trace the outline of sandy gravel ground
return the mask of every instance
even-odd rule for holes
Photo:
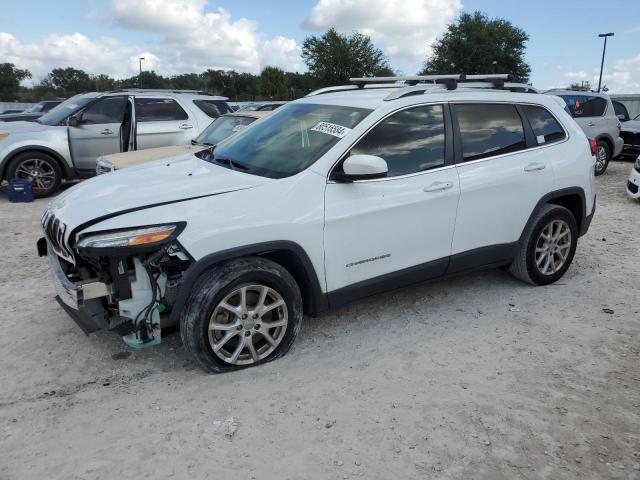
[[[262,367],[219,376],[206,376],[186,358],[178,335],[168,336],[158,348],[129,353],[119,338],[107,332],[86,337],[54,302],[46,264],[33,253],[44,201],[26,205],[0,201],[2,260],[0,283],[2,301],[0,347],[0,479],[348,479],[631,479],[640,478],[640,324],[639,285],[640,205],[625,196],[624,186],[631,164],[613,162],[605,176],[598,179],[598,211],[589,233],[581,239],[573,265],[559,284],[536,288],[518,282],[502,271],[483,272],[371,298],[306,322],[292,351],[282,359]]]

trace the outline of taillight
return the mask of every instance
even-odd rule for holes
[[[597,147],[598,145],[596,139],[592,138],[590,138],[588,139],[591,151],[592,156],[595,156],[597,152]]]

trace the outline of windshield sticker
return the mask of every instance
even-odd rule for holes
[[[538,144],[542,144],[546,142],[545,136],[543,135],[537,135],[537,142]]]
[[[232,130],[233,132],[237,132],[243,130],[246,126],[247,125],[243,125],[239,124],[239,125],[234,126]]]
[[[315,131],[327,134],[340,138],[342,138],[348,134],[351,130],[350,128],[346,127],[340,125],[322,121],[317,123],[317,124],[309,130]]]

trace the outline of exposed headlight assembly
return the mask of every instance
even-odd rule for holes
[[[103,250],[112,249],[125,249],[129,248],[146,250],[146,247],[152,247],[167,243],[177,237],[180,232],[184,229],[185,223],[181,222],[179,223],[141,227],[130,229],[89,234],[81,238],[75,246],[79,249]]]
[[[97,161],[96,166],[96,174],[98,175],[108,173],[116,170],[112,162],[110,161],[101,159]]]

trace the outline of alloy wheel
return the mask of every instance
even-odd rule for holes
[[[264,359],[274,351],[284,338],[287,329],[288,319],[288,313],[286,303],[280,294],[273,288],[259,284],[250,284],[240,286],[227,295],[219,302],[209,320],[208,330],[209,342],[214,354],[227,363],[235,365],[248,365]]]
[[[545,275],[551,275],[559,271],[565,264],[571,248],[571,230],[567,222],[563,220],[553,220],[546,225],[539,234],[535,247],[535,262],[536,266],[540,272]]]
[[[17,178],[29,180],[32,184],[32,190],[36,193],[44,192],[51,188],[55,184],[56,178],[56,173],[52,165],[44,160],[36,158],[29,159],[26,159],[19,163],[15,172],[15,177]]]
[[[603,170],[606,164],[607,158],[607,152],[604,146],[600,145],[597,149],[596,160],[595,171],[599,171]]]

